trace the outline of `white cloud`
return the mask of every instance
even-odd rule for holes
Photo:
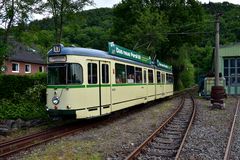
[[[85,10],[97,8],[108,7],[106,8],[111,8],[116,4],[120,3],[122,1],[120,0],[94,0],[95,5],[93,6],[87,6],[83,9]],[[226,1],[230,3],[236,4],[240,4],[240,0],[197,0],[200,1],[202,3],[209,3],[209,1],[212,2],[222,2]],[[50,15],[34,15],[33,19],[41,19],[45,17],[47,17]]]
[[[94,1],[96,5],[97,6],[91,8],[95,8],[108,7],[110,8],[113,7],[114,4],[117,4],[121,2],[121,0],[94,0]],[[226,1],[230,3],[236,4],[240,4],[240,0],[197,0],[203,3],[209,3],[209,1],[212,2],[222,2]]]
[[[240,4],[240,1],[238,0],[199,0],[200,2],[205,3],[214,2],[212,3],[221,2],[227,2],[235,4]]]
[[[94,0],[95,6],[89,6],[85,7],[86,11],[87,9],[102,8],[104,7],[111,8],[116,4],[120,3],[122,1],[120,0]]]

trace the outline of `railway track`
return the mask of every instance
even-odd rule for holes
[[[13,154],[25,149],[41,144],[52,140],[58,138],[71,134],[78,131],[82,129],[83,128],[78,125],[71,125],[67,127],[65,125],[58,128],[54,128],[49,130],[42,131],[37,133],[22,137],[12,140],[0,143],[0,159],[3,158],[5,158]]]
[[[136,149],[126,158],[126,160],[139,159],[178,159],[180,153],[184,143],[187,134],[194,119],[196,111],[195,103],[193,97],[189,98],[191,97],[186,98],[184,97],[181,102],[177,109],[159,128],[150,136]]]
[[[56,139],[69,135],[73,134],[76,132],[84,130],[89,129],[92,127],[105,123],[110,123],[115,119],[117,119],[117,117],[113,118],[110,119],[112,120],[106,119],[108,120],[100,120],[96,118],[97,119],[88,120],[85,122],[77,122],[77,125],[73,123],[73,124],[64,125],[60,127],[46,130],[36,133],[26,136],[21,137],[16,139],[0,143],[0,159],[8,157],[21,151],[50,141]],[[169,98],[175,98],[176,96],[180,96],[181,92],[177,94]],[[136,108],[135,110],[133,106],[132,112],[135,112]],[[151,105],[156,105],[156,102]],[[140,110],[145,108],[143,107],[144,108],[140,108]],[[139,111],[139,107],[134,107],[138,108]]]
[[[238,98],[237,101],[236,109],[235,112],[234,117],[233,119],[231,128],[228,140],[227,146],[225,151],[224,160],[226,160],[230,159],[231,155],[230,152],[231,154],[231,148],[233,141],[233,135],[235,128],[236,121],[237,117],[240,104],[240,98]]]
[[[100,125],[104,124],[111,123],[112,119],[107,119],[103,120],[101,116],[99,118],[80,121],[81,122],[78,121],[58,127],[43,131],[26,136],[25,136],[8,141],[0,143],[0,159],[4,159],[10,156],[19,152],[30,148],[50,141],[56,139],[69,135],[71,135],[77,132],[87,130]]]

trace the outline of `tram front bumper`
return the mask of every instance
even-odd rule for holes
[[[51,117],[67,117],[76,119],[77,115],[76,117],[76,110],[61,110],[51,109],[47,109],[48,115]]]

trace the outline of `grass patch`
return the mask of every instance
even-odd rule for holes
[[[30,160],[40,160],[38,159],[45,160],[66,160],[70,159],[77,160],[102,160],[103,158],[103,156],[99,153],[95,151],[94,147],[96,146],[96,142],[90,141],[83,141],[69,140],[65,139],[53,144],[48,144],[45,146],[43,151],[36,152],[26,156],[27,157],[23,157],[23,159]],[[43,145],[39,148],[43,149]]]

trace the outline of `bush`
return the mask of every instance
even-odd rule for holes
[[[20,98],[22,99],[11,101],[12,100],[2,99],[0,101],[0,119],[16,119],[20,118],[24,120],[37,119],[43,119],[47,118],[47,114],[44,106],[43,105],[39,105],[39,103],[34,103],[28,100],[24,99]]]
[[[40,118],[47,118],[47,114],[45,109],[46,99],[46,74],[41,73],[31,76],[22,76],[4,75],[0,76],[0,119],[15,119],[20,118],[26,120]]]
[[[12,99],[16,93],[20,94],[21,95],[25,94],[26,90],[27,90],[35,85],[40,84],[47,86],[46,85],[46,73],[40,73],[35,75],[29,76],[24,76],[6,75],[0,75],[0,99]]]

